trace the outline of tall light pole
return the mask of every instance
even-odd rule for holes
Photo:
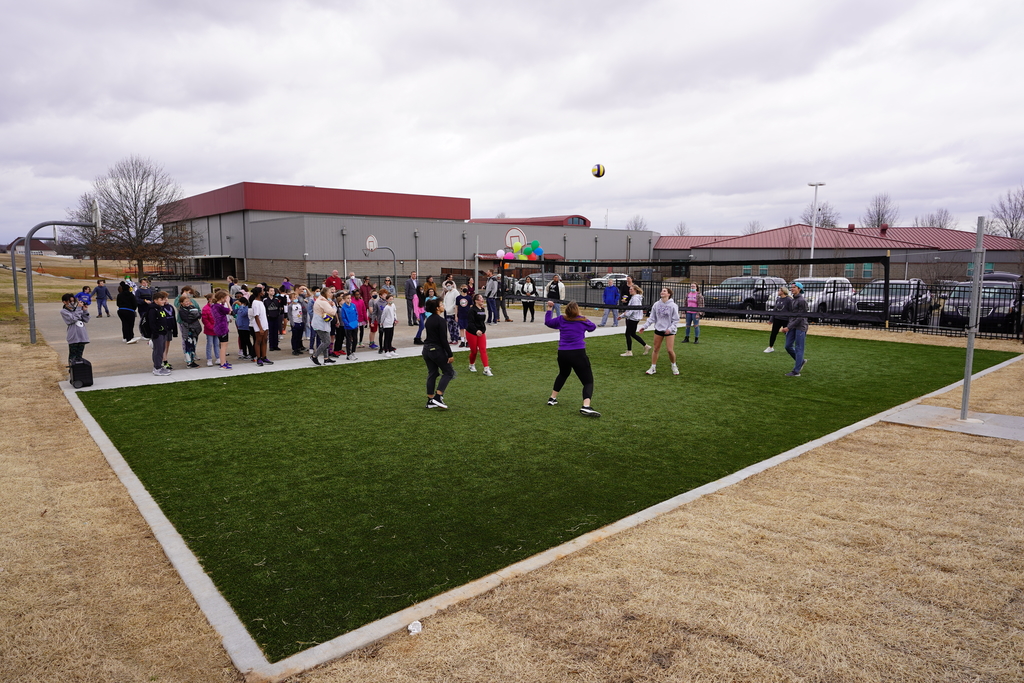
[[[810,258],[813,259],[814,255],[815,237],[817,220],[817,204],[818,188],[826,184],[823,182],[812,182],[807,185],[814,187],[814,198],[812,210],[812,227],[810,251]],[[809,267],[809,276],[813,278],[813,270],[814,266],[812,262]]]

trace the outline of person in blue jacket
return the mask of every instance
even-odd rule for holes
[[[620,300],[620,296],[619,289],[611,278],[609,278],[603,292],[603,303],[610,307],[605,308],[600,327],[604,327],[610,315],[613,318],[614,326],[618,327],[618,322],[617,309],[611,307],[617,305]]]
[[[339,308],[339,313],[341,325],[344,331],[345,338],[346,354],[347,360],[355,360],[354,354],[357,344],[358,324],[358,311],[352,300],[351,292],[346,291],[343,296],[342,304]]]

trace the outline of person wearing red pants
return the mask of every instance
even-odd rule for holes
[[[484,365],[483,372],[484,376],[493,376],[488,360],[486,348],[486,326],[488,315],[487,299],[484,295],[479,293],[474,295],[473,304],[467,316],[467,340],[470,351],[469,362],[469,372],[476,372],[475,360],[478,352]]]

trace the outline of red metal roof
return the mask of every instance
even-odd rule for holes
[[[661,236],[654,245],[654,249],[669,250],[688,250],[696,246],[717,239],[712,236]]]
[[[465,221],[470,218],[470,198],[460,198],[298,186],[243,182],[183,199],[175,208],[181,208],[188,218],[197,218],[247,210],[416,218]],[[157,208],[161,221],[170,214],[171,204]]]
[[[965,231],[934,227],[888,227],[885,232],[887,238],[924,243],[941,250],[973,250],[976,244],[976,233]],[[1011,251],[1024,250],[1024,241],[1003,236],[986,234],[983,238],[983,245],[986,250],[1007,250]],[[881,236],[881,228],[854,228],[855,233],[859,234]]]
[[[798,224],[742,236],[726,236],[707,238],[703,242],[687,247],[691,249],[810,249],[811,226]],[[930,245],[868,235],[836,229],[815,228],[815,249],[912,249],[931,248]],[[661,238],[655,248],[664,249],[661,245],[666,238]],[[682,247],[669,247],[677,249]]]
[[[586,227],[591,227],[591,221],[582,215],[573,214],[571,215],[539,217],[519,218],[498,218],[488,219],[482,218],[472,219],[468,222],[475,223],[506,224],[513,225],[561,226],[571,225],[566,221],[571,218],[580,218],[585,222],[582,224]]]

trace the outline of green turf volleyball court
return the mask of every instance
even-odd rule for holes
[[[451,410],[425,410],[424,363],[412,358],[233,377],[226,373],[207,380],[78,394],[189,545],[271,661],[278,660],[650,506],[960,379],[965,359],[963,349],[821,337],[807,339],[808,363],[802,378],[785,378],[792,362],[785,353],[763,354],[764,332],[709,327],[698,346],[677,344],[682,376],[672,377],[664,356],[656,376],[646,376],[647,357],[620,358],[622,336],[593,338],[588,345],[596,376],[594,403],[602,418],[581,417],[578,380],[570,378],[555,408],[545,404],[556,371],[554,342],[491,350],[495,378],[465,372],[467,354],[456,354],[457,377],[445,395]],[[977,351],[976,372],[1012,357],[1010,353]]]

